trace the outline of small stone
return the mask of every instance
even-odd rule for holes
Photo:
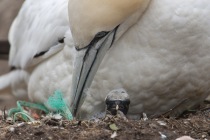
[[[111,137],[113,140],[116,136],[117,138],[117,132],[115,130],[114,132],[111,136]]]
[[[159,133],[161,136],[161,140],[166,140],[167,138],[167,136],[160,132]]]
[[[15,130],[15,128],[14,127],[10,127],[9,130],[10,132],[14,132]]]
[[[202,138],[206,138],[206,135],[202,135]]]
[[[54,139],[50,136],[47,138],[50,140]]]
[[[189,124],[189,122],[188,121],[184,121],[184,124]]]
[[[57,126],[55,126],[51,128],[55,129],[58,129],[60,127]]]
[[[147,113],[143,113],[143,120],[146,121],[148,120],[148,118],[146,114]]]
[[[158,124],[162,126],[166,126],[168,124],[166,122],[162,121],[157,121]]]
[[[195,140],[189,136],[182,136],[182,137],[175,139],[178,140]]]
[[[26,124],[23,122],[16,125],[19,127],[24,126]]]
[[[53,118],[57,120],[61,120],[62,118],[63,117],[59,114],[55,114],[54,116],[53,114]]]

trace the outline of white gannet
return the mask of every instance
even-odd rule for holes
[[[146,1],[142,0],[138,0],[131,2],[123,1],[107,2],[100,8],[100,1],[91,0],[82,2],[74,0],[70,0],[69,18],[75,44],[79,49],[75,52],[73,46],[70,32],[68,28],[68,14],[64,12],[67,7],[67,0],[63,1],[48,0],[44,1],[37,1],[27,0],[28,5],[19,14],[11,29],[11,39],[15,45],[23,43],[23,45],[16,46],[11,50],[10,65],[15,67],[24,69],[31,74],[28,83],[28,96],[31,101],[41,103],[45,103],[55,90],[60,89],[64,94],[65,99],[70,103],[74,101],[73,107],[79,110],[78,118],[89,118],[105,110],[105,104],[104,99],[109,92],[116,89],[123,88],[128,92],[131,102],[128,114],[135,117],[144,112],[150,115],[163,113],[181,104],[179,110],[175,110],[179,113],[201,102],[209,93],[209,82],[208,70],[210,67],[208,55],[209,51],[208,30],[206,30],[209,24],[208,14],[210,5],[207,0],[193,0],[185,1],[177,0],[174,2],[167,0]],[[77,75],[82,70],[78,69],[81,65],[80,59],[85,51],[84,46],[90,50],[89,54],[85,55],[82,75]],[[100,50],[96,59],[94,59],[94,52],[92,44],[105,49]],[[73,86],[73,91],[78,91],[75,99],[75,93],[71,93],[72,81],[71,82],[73,65],[75,68]],[[80,85],[76,88],[79,76],[81,81]],[[106,48],[100,46],[106,46],[110,48],[107,52],[105,57]],[[82,101],[76,97],[86,100],[82,106]],[[90,65],[91,62],[92,56],[94,60],[94,64]],[[77,53],[77,57],[74,61],[74,53]],[[31,20],[24,22],[23,18]],[[31,30],[27,30],[27,24]],[[96,69],[100,63],[99,70]],[[24,33],[20,35],[17,33]],[[87,70],[91,67],[90,71]]]
[[[210,89],[210,22],[210,0],[173,0],[135,0],[131,1],[127,0],[69,0],[69,15],[70,27],[77,51],[74,67],[72,87],[74,113],[79,118],[88,118],[104,110],[104,98],[111,90],[122,88],[126,90],[129,94],[131,103],[129,108],[128,115],[133,118],[138,118],[143,112],[149,115],[158,115],[173,109],[173,115],[179,114],[185,110],[195,106],[205,99],[209,95]]]
[[[67,11],[66,11],[68,0],[62,0],[58,2],[55,0],[43,0],[45,1],[40,0],[34,1],[30,0],[24,2],[21,8],[10,29],[9,36],[9,41],[11,46],[9,58],[9,66],[17,68],[26,69],[33,66],[37,64],[43,60],[45,60],[53,54],[58,52],[64,47],[63,40],[65,34],[68,30],[68,22]]]
[[[42,69],[42,62],[46,61],[60,52],[68,53],[68,62],[63,62],[69,65],[70,62],[69,57],[72,57],[71,52],[67,52],[72,49],[71,45],[67,45],[69,41],[70,44],[72,40],[66,38],[71,38],[71,34],[69,30],[68,13],[68,0],[35,0],[28,0],[23,3],[21,8],[10,29],[9,36],[9,40],[11,47],[9,57],[9,65],[14,69],[6,75],[0,77],[0,89],[11,86],[14,95],[20,99],[25,98],[29,96],[29,99],[35,102],[41,102],[44,97],[53,93],[58,87],[49,82],[54,82],[56,74],[53,72],[56,70],[57,64],[52,65],[46,64],[46,69],[36,72],[38,68]],[[39,79],[39,75],[44,76],[43,80],[46,79],[49,81],[42,81],[42,79]],[[66,74],[65,70],[63,71],[60,65],[61,71],[58,71]],[[63,81],[58,78],[58,75],[56,78],[57,81]],[[51,72],[51,77],[47,77],[50,72]],[[33,80],[34,76],[38,81]],[[59,85],[59,82],[55,82],[56,85]],[[51,85],[56,89],[51,89]],[[41,91],[44,86],[44,92]],[[57,59],[61,58],[58,55]],[[45,82],[48,83],[46,87]],[[50,71],[49,71],[48,67],[50,67]],[[71,72],[69,69],[70,74],[71,76]],[[61,90],[63,89],[61,86]]]

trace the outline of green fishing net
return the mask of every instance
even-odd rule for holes
[[[73,118],[73,117],[69,109],[67,104],[64,99],[63,96],[62,92],[60,90],[56,90],[53,95],[49,97],[47,103],[46,103],[47,105],[58,113],[59,113],[69,120],[72,120]]]
[[[45,104],[47,105],[45,106],[45,105],[37,103],[33,103],[22,101],[17,101],[17,108],[13,108],[9,110],[8,116],[10,116],[14,115],[14,120],[16,120],[16,116],[20,113],[23,119],[23,120],[28,121],[28,120],[32,121],[34,120],[22,107],[22,106],[26,107],[33,108],[44,111],[46,114],[51,113],[46,106],[47,106],[49,107],[57,113],[59,113],[64,117],[69,120],[73,120],[73,118],[72,114],[69,109],[68,106],[63,97],[63,93],[59,90],[56,90],[52,96],[50,96]]]

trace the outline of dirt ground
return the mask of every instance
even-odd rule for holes
[[[10,120],[6,119],[3,109],[0,114],[0,139],[3,140],[39,140],[69,140],[73,139],[86,140],[94,140],[113,139],[122,140],[131,139],[154,140],[173,140],[182,136],[190,136],[195,139],[206,140],[210,139],[210,104],[204,103],[197,110],[186,113],[178,118],[167,118],[163,116],[160,116],[156,118],[151,118],[147,120],[147,118],[135,121],[133,120],[125,120],[120,117],[114,117],[108,116],[104,119],[99,120],[95,121],[75,121],[77,120],[70,121],[59,119],[51,118],[47,118],[45,115],[36,121],[38,122],[30,123],[20,121],[15,123]],[[189,140],[187,139],[181,139],[184,140]]]

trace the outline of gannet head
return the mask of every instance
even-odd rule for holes
[[[73,78],[72,93],[74,96],[72,108],[75,116],[76,115],[84,100],[87,91],[100,64],[104,56],[107,51],[118,38],[125,33],[127,29],[137,22],[149,4],[150,0],[114,0],[69,0],[69,16],[70,26],[72,33],[73,39],[77,50],[77,54],[74,66]]]

